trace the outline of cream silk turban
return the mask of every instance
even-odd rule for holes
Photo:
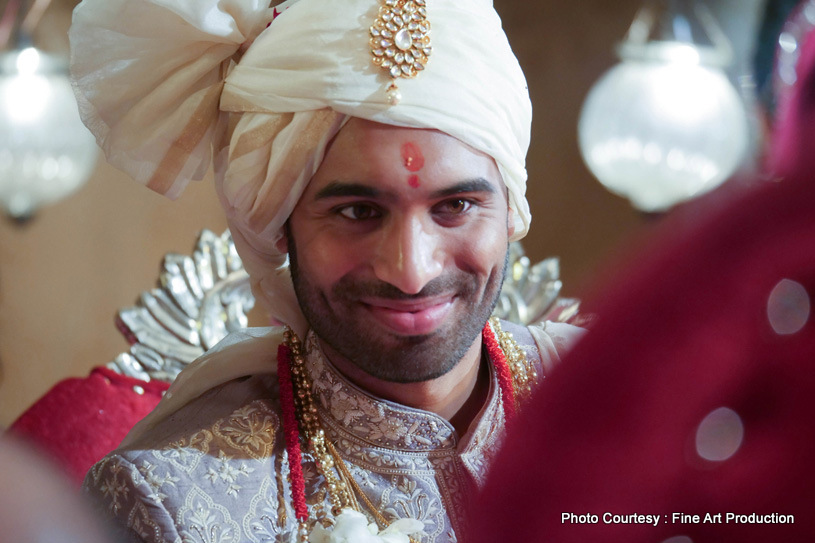
[[[391,125],[438,129],[495,158],[507,188],[516,224],[516,239],[526,234],[531,219],[525,196],[525,157],[529,142],[531,107],[524,76],[511,50],[490,0],[426,0],[432,50],[427,66],[416,78],[397,81],[403,98],[396,106],[387,103],[388,74],[371,62],[370,29],[382,5],[379,0],[289,0],[272,8],[261,0],[85,0],[76,8],[70,32],[73,80],[82,116],[111,163],[152,189],[175,199],[190,179],[201,179],[213,163],[217,189],[255,294],[273,317],[300,330],[305,326],[295,298],[284,255],[274,250],[283,226],[323,156],[326,146],[351,115]]]

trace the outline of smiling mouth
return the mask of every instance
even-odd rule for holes
[[[375,321],[399,335],[412,336],[429,334],[435,332],[447,318],[453,306],[456,297],[449,295],[413,300],[376,299],[362,300],[362,305],[375,317]]]

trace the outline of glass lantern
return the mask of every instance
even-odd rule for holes
[[[580,149],[585,162],[601,183],[612,192],[628,198],[637,209],[647,212],[661,212],[678,203],[713,189],[729,177],[744,160],[750,139],[747,115],[742,99],[722,69],[732,57],[729,43],[710,12],[701,3],[679,0],[649,4],[640,11],[618,52],[622,62],[609,70],[592,88],[584,103],[578,127]]]
[[[85,183],[94,169],[98,153],[94,137],[81,122],[68,75],[67,62],[30,46],[0,53],[0,201],[6,214],[15,219],[21,221],[31,217],[39,207],[65,197]]]

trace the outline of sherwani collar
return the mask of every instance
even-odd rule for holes
[[[459,437],[450,422],[435,413],[406,406],[377,397],[353,384],[335,368],[323,353],[316,335],[313,331],[309,331],[305,344],[306,350],[306,366],[312,379],[314,396],[324,422],[341,434],[346,434],[373,446],[409,452],[457,451],[461,454],[474,453],[489,439],[483,439],[503,428],[503,411],[495,374],[490,363],[490,388],[486,402],[463,437]]]

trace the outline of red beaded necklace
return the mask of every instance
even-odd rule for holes
[[[305,494],[305,483],[302,470],[302,457],[299,440],[299,428],[296,413],[293,386],[291,375],[291,348],[282,342],[278,349],[278,376],[283,423],[283,427],[290,468],[290,476],[292,488],[292,499],[296,517],[302,524],[308,517]]]
[[[305,541],[307,534],[307,523],[308,515],[305,492],[305,483],[302,467],[302,453],[300,445],[301,421],[299,420],[297,406],[295,399],[295,385],[292,375],[293,352],[289,342],[294,332],[287,331],[286,340],[278,347],[278,377],[282,415],[283,432],[285,437],[292,489],[292,498],[295,515],[299,522],[300,538]],[[501,393],[502,403],[507,425],[515,418],[517,411],[516,396],[513,384],[513,374],[504,351],[488,322],[482,330],[482,340],[495,371]],[[493,321],[494,326],[498,326],[497,321]]]

